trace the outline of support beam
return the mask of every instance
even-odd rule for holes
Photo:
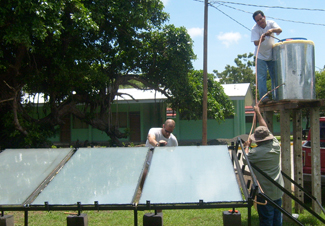
[[[294,175],[294,179],[302,188],[303,186],[303,172],[302,151],[302,111],[300,110],[294,110],[293,113],[293,153]],[[301,201],[304,202],[304,195],[303,191],[295,187],[294,192],[295,196]],[[295,203],[295,212],[298,213],[303,213],[303,207],[296,202]]]
[[[203,74],[203,102],[202,100],[203,105],[202,124],[202,145],[207,145],[207,91],[208,87],[207,82],[207,55],[208,37],[207,39],[208,33],[208,0],[205,0],[204,13],[204,45]]]
[[[265,113],[264,111],[263,117],[264,115],[264,119],[267,124],[269,130],[273,133],[273,111],[266,111]]]
[[[316,198],[321,202],[321,175],[320,154],[320,138],[319,117],[319,107],[315,107],[310,109],[310,114],[311,122],[310,120],[311,144],[311,161],[312,171],[311,169],[312,177],[312,195]],[[319,214],[321,211],[320,207],[319,207],[315,201],[313,201],[312,206],[312,207],[315,212]]]
[[[281,138],[281,155],[282,171],[288,175],[291,175],[291,158],[290,137],[290,111],[288,110],[284,109],[280,110],[280,118]],[[283,207],[287,212],[292,213],[292,205],[290,197],[284,194],[283,199]],[[286,179],[284,179],[285,184],[284,186],[287,190],[291,191],[291,183]]]
[[[321,201],[321,193],[320,148],[319,114],[319,108],[325,105],[325,100],[316,100],[285,100],[270,102],[260,106],[261,111],[269,112],[270,111],[280,111],[281,144],[282,152],[281,157],[282,165],[282,169],[287,175],[291,175],[290,146],[290,124],[289,111],[294,110],[309,109],[311,118],[311,130],[312,174],[312,195],[319,201]],[[295,179],[300,178],[299,171],[299,165],[302,162],[300,158],[302,157],[300,153],[301,141],[299,141],[300,133],[301,129],[299,121],[300,115],[302,113],[293,113],[296,114],[294,121],[295,140],[294,141],[294,164],[297,169],[295,169]],[[291,202],[284,195],[283,204],[283,208],[291,213]],[[320,213],[320,208],[314,200],[312,206],[315,213]],[[286,189],[290,189],[290,183],[287,188],[287,182],[285,179],[285,185]]]

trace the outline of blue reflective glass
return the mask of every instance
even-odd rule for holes
[[[0,204],[22,204],[32,193],[60,163],[72,149],[68,148],[58,149],[7,149],[0,154]]]
[[[80,201],[83,204],[93,204],[97,201],[101,204],[131,204],[136,191],[149,149],[146,147],[137,147],[129,148],[80,148],[63,168],[59,173],[39,195],[32,204],[44,204],[45,200],[51,204],[75,204]]]
[[[243,201],[227,146],[222,145],[218,146],[189,146],[167,147],[155,147],[153,156],[143,190],[139,203],[144,205],[147,201],[158,204],[165,203],[194,203],[202,200],[205,202],[224,202]]]

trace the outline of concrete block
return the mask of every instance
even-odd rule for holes
[[[79,215],[69,215],[67,218],[67,226],[88,226],[88,219],[87,214],[81,214]]]
[[[236,225],[237,226],[241,226],[241,215],[239,211],[238,210],[232,211],[234,210],[230,210],[228,211],[223,211],[223,225],[226,226],[232,226]]]
[[[14,226],[14,216],[12,215],[3,215],[5,216],[0,216],[0,226]]]
[[[156,215],[153,213],[148,213],[144,214],[143,219],[143,226],[163,226],[163,221],[162,212]]]

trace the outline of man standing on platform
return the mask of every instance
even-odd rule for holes
[[[251,33],[251,41],[254,42],[255,48],[255,56],[258,55],[257,60],[257,80],[259,93],[259,97],[262,98],[267,92],[266,82],[267,80],[267,70],[268,70],[271,78],[272,86],[272,91],[275,87],[276,81],[274,69],[274,63],[272,55],[272,50],[274,42],[274,38],[272,36],[274,32],[278,35],[283,31],[276,22],[270,20],[266,20],[266,18],[263,12],[259,10],[253,14],[253,18],[256,23],[253,27]],[[268,101],[268,97],[264,97],[262,101]],[[258,53],[257,54],[257,50],[259,45],[260,45]]]

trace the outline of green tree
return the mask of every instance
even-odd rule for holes
[[[255,89],[256,87],[255,74],[253,71],[255,64],[254,58],[254,54],[252,53],[248,53],[250,54],[244,53],[246,54],[238,55],[236,59],[235,57],[234,63],[235,61],[236,66],[234,66],[226,65],[225,69],[223,72],[219,72],[216,70],[213,71],[221,84],[246,83],[250,83],[251,85],[254,97],[255,97]]]
[[[168,15],[163,10],[163,3],[158,0],[145,1],[139,0],[122,0],[118,1],[108,0],[89,1],[73,0],[43,0],[39,1],[27,0],[3,0],[0,4],[0,113],[5,116],[9,112],[11,117],[1,118],[1,124],[8,126],[10,121],[16,130],[11,133],[1,135],[2,141],[17,135],[17,130],[22,138],[17,140],[23,140],[31,146],[35,146],[45,137],[32,135],[49,129],[53,131],[56,126],[64,123],[63,118],[67,115],[72,114],[93,127],[103,131],[116,143],[120,145],[119,139],[128,135],[121,132],[107,120],[114,98],[123,95],[117,91],[121,85],[126,85],[141,89],[155,89],[165,94],[175,109],[187,108],[188,103],[176,100],[182,98],[185,92],[189,96],[188,100],[196,99],[202,90],[196,93],[186,90],[192,87],[190,70],[195,56],[192,49],[192,41],[185,28],[164,24],[168,19]],[[47,101],[43,109],[44,117],[33,118],[26,107],[22,103],[23,91],[32,95],[43,93]]]
[[[316,99],[325,99],[325,89],[324,91],[325,83],[325,65],[324,68],[318,71],[315,71],[315,85]],[[322,106],[320,109],[322,115],[325,115],[325,106]],[[308,126],[309,128],[309,125]]]
[[[176,108],[173,106],[183,106],[179,111],[181,115],[182,119],[193,120],[202,119],[203,81],[203,71],[192,70],[189,79],[189,83],[181,84],[179,85],[189,85],[185,89],[180,90],[184,93],[179,93],[183,98],[174,98],[169,100],[173,108]],[[232,103],[228,96],[224,92],[223,88],[219,82],[215,81],[213,74],[208,74],[208,91],[207,114],[208,118],[217,120],[218,121],[224,120],[227,117],[232,116],[234,112],[234,108]]]
[[[325,83],[325,65],[324,68],[322,70],[316,71],[315,72],[315,86],[316,98],[319,99],[325,99],[325,89],[324,91]]]

